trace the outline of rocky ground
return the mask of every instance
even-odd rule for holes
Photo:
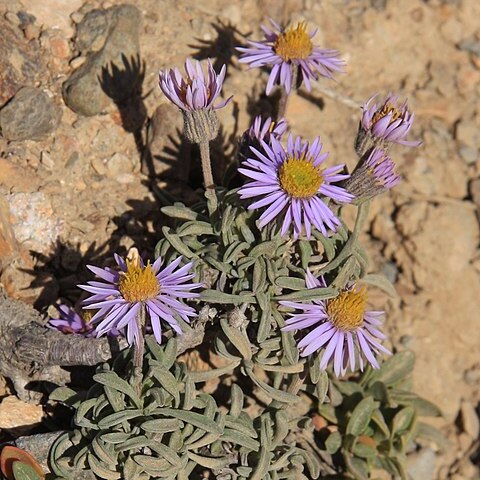
[[[266,75],[258,69],[245,74],[233,48],[249,38],[260,38],[260,23],[271,17],[279,21],[304,19],[319,27],[315,43],[340,50],[348,62],[348,71],[336,83],[324,81],[310,96],[302,93],[291,98],[287,116],[294,131],[309,139],[320,134],[333,161],[354,166],[353,143],[360,111],[357,105],[377,92],[395,91],[407,97],[417,119],[411,136],[424,141],[419,149],[399,148],[392,152],[405,181],[374,204],[366,241],[375,267],[394,281],[400,297],[387,305],[389,332],[397,349],[411,348],[417,355],[414,383],[417,392],[441,406],[445,417],[436,422],[451,442],[442,452],[428,445],[410,458],[410,471],[414,479],[478,479],[478,461],[480,381],[479,333],[480,289],[479,223],[480,205],[480,3],[475,0],[246,0],[238,3],[225,0],[139,0],[127,6],[115,1],[53,0],[0,0],[0,280],[8,293],[44,311],[59,299],[76,302],[79,295],[75,285],[86,276],[85,263],[103,263],[115,251],[122,253],[134,245],[147,252],[152,251],[160,232],[159,198],[170,193],[192,202],[200,185],[198,151],[181,141],[181,116],[164,98],[157,85],[158,69],[182,65],[186,56],[215,58],[215,65],[229,64],[224,91],[235,100],[219,114],[223,129],[213,148],[217,172],[221,172],[236,140],[256,113],[272,111],[272,102],[263,95]],[[26,407],[0,383],[0,428],[10,431],[41,421],[42,407]],[[28,414],[12,424],[17,412]],[[380,294],[372,302],[386,302]]]

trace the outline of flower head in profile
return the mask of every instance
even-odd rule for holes
[[[285,235],[293,223],[294,229],[294,239],[298,238],[304,227],[307,238],[310,238],[312,226],[320,231],[324,236],[328,236],[328,230],[334,232],[341,223],[322,198],[328,198],[340,203],[351,201],[354,197],[343,188],[332,184],[350,177],[341,173],[345,165],[323,168],[323,164],[329,153],[321,153],[322,145],[318,137],[311,143],[302,141],[300,137],[294,138],[290,133],[286,150],[275,137],[271,137],[269,144],[261,140],[261,150],[251,147],[252,154],[243,164],[244,168],[239,169],[240,173],[252,180],[238,190],[241,199],[261,197],[249,206],[249,210],[267,207],[259,219],[259,228],[263,227],[278,217],[283,218],[281,236]]]
[[[231,97],[215,105],[214,103],[221,91],[226,72],[226,66],[222,67],[221,71],[217,74],[214,70],[210,60],[207,61],[207,74],[205,75],[199,61],[195,60],[187,59],[185,63],[186,76],[183,78],[178,68],[168,69],[159,73],[159,78],[160,88],[167,98],[181,109],[184,110],[219,109],[223,107],[230,101]]]
[[[193,263],[188,263],[180,268],[181,256],[162,269],[162,259],[158,257],[153,264],[146,263],[137,255],[124,259],[115,253],[115,259],[120,271],[108,267],[100,268],[93,266],[87,267],[103,281],[91,281],[79,286],[93,295],[84,301],[84,309],[94,309],[98,310],[92,318],[92,323],[96,324],[95,335],[100,336],[109,332],[113,329],[121,330],[126,329],[126,337],[129,344],[138,343],[140,336],[138,319],[142,316],[142,308],[145,312],[146,326],[150,327],[158,343],[161,343],[162,331],[162,321],[167,323],[178,335],[183,333],[176,317],[181,317],[184,321],[189,322],[191,317],[195,317],[196,313],[193,308],[184,304],[182,300],[197,297],[198,293],[191,292],[200,287],[200,283],[188,283],[195,275],[189,272]]]
[[[49,322],[49,326],[54,328],[66,334],[79,334],[84,336],[88,336],[92,333],[93,327],[91,320],[92,315],[88,314],[91,312],[85,312],[84,315],[80,315],[72,308],[63,304],[56,307],[59,313],[59,319],[50,318]]]
[[[320,369],[326,369],[331,360],[333,364],[334,372],[336,376],[344,375],[348,368],[353,372],[358,364],[362,371],[366,361],[375,369],[380,368],[376,357],[381,353],[391,355],[390,351],[385,348],[380,342],[387,337],[378,329],[382,324],[383,311],[366,311],[366,289],[355,284],[343,290],[338,296],[330,299],[314,301],[310,304],[282,301],[282,305],[301,311],[290,316],[282,330],[285,331],[310,329],[298,344],[301,356],[305,357],[323,349],[320,365]],[[326,287],[324,280],[315,278],[308,270],[306,276],[306,284],[308,288]]]
[[[249,47],[236,47],[242,53],[239,62],[249,64],[250,68],[257,67],[272,66],[266,90],[268,96],[276,83],[282,85],[288,94],[296,85],[292,84],[295,80],[294,70],[297,69],[298,75],[296,79],[298,85],[304,82],[307,90],[311,91],[311,80],[318,80],[319,76],[332,78],[334,72],[342,72],[346,64],[339,56],[339,52],[335,50],[322,49],[312,43],[312,39],[318,30],[308,33],[305,21],[284,29],[271,19],[273,30],[265,26],[261,26],[265,36],[265,40],[258,42],[248,42]]]
[[[376,95],[369,99],[362,107],[363,112],[360,123],[360,132],[371,137],[374,142],[391,142],[413,147],[421,145],[422,141],[410,141],[406,140],[406,136],[412,127],[414,119],[414,114],[409,111],[406,101],[401,103],[398,97],[390,93],[386,98],[384,102],[380,104],[374,102]]]
[[[270,117],[263,119],[261,115],[258,115],[250,127],[243,134],[239,143],[239,155],[242,161],[250,156],[250,147],[254,147],[257,149],[261,149],[261,141],[265,141],[269,145],[272,137],[280,140],[287,130],[288,125],[284,117],[277,121],[275,121]]]
[[[200,61],[187,59],[185,63],[186,74],[184,78],[176,67],[159,73],[159,84],[162,91],[169,100],[182,110],[184,117],[184,132],[188,140],[193,143],[201,143],[201,141],[214,139],[218,133],[219,125],[215,110],[222,108],[230,101],[232,97],[215,104],[222,88],[226,72],[225,64],[218,75],[214,70],[210,60],[207,61],[207,74],[204,74]]]
[[[400,182],[401,178],[395,171],[395,162],[380,148],[371,148],[363,157],[349,179],[344,184],[347,191],[354,195],[357,201],[364,201],[382,193],[394,187]]]

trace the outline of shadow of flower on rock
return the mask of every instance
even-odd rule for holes
[[[66,301],[69,305],[75,305],[81,298],[82,291],[78,289],[77,285],[91,279],[92,274],[85,266],[90,265],[113,265],[113,253],[125,254],[125,249],[120,246],[117,236],[112,236],[108,241],[98,246],[94,241],[85,252],[80,244],[71,244],[58,240],[49,254],[42,253],[30,250],[30,254],[34,260],[34,268],[20,268],[19,271],[34,277],[28,288],[39,291],[33,306],[38,310],[44,310],[58,299],[62,302]]]
[[[229,67],[235,66],[232,60],[233,57],[238,56],[238,52],[234,49],[241,44],[243,39],[250,35],[250,33],[243,34],[233,25],[229,21],[228,25],[219,19],[218,24],[213,23],[211,24],[217,35],[213,40],[207,40],[196,38],[197,44],[188,46],[196,50],[192,55],[196,60],[214,59],[213,64],[215,71],[219,72],[223,65],[227,65],[227,77],[229,74]]]
[[[118,65],[113,62],[103,67],[99,80],[105,94],[111,98],[117,106],[120,117],[121,124],[125,131],[133,135],[138,153],[140,156],[142,167],[142,172],[149,175],[150,178],[155,178],[155,173],[154,166],[149,161],[149,157],[145,153],[146,147],[143,130],[147,119],[147,110],[144,102],[143,85],[145,77],[145,63],[139,56],[130,58],[122,55],[122,65]]]

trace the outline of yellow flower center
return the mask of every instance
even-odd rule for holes
[[[297,198],[311,198],[317,193],[323,181],[323,177],[319,167],[314,166],[313,162],[304,158],[287,158],[279,170],[279,179],[281,187],[292,197]]]
[[[85,323],[90,323],[94,315],[94,311],[90,310],[84,310],[86,311],[82,311],[81,316]]]
[[[397,107],[391,104],[386,104],[372,116],[372,124],[374,124],[389,114],[392,113],[392,117],[390,123],[392,123],[403,115],[401,113],[397,108]]]
[[[327,302],[327,313],[332,324],[338,329],[349,332],[355,330],[363,324],[367,297],[366,292],[366,288],[363,287],[358,290],[344,291],[334,298]]]
[[[313,45],[309,35],[306,31],[306,22],[300,22],[295,28],[291,27],[288,29],[277,38],[273,46],[275,52],[286,61],[298,59],[305,59],[310,55],[313,49]]]
[[[141,267],[140,262],[138,258],[130,259],[126,258],[127,272],[120,272],[119,290],[125,300],[132,303],[144,301],[156,297],[160,291],[159,283],[155,275],[149,262],[145,267]]]

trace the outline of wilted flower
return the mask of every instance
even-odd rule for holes
[[[422,141],[407,141],[406,137],[413,124],[414,118],[414,114],[408,110],[407,102],[400,103],[398,97],[390,93],[382,104],[372,103],[377,95],[375,95],[366,102],[362,107],[363,111],[356,143],[357,152],[363,153],[363,146],[369,138],[375,143],[382,143],[391,142],[413,147],[421,145]]]
[[[91,281],[79,286],[94,295],[84,301],[85,309],[98,309],[91,321],[98,324],[95,330],[96,337],[106,334],[113,329],[121,330],[126,327],[126,336],[129,344],[138,343],[140,334],[138,320],[142,308],[145,309],[146,317],[158,343],[161,343],[162,329],[161,320],[166,321],[177,334],[182,334],[181,328],[175,316],[179,316],[188,323],[190,317],[196,316],[195,310],[178,299],[198,297],[198,293],[191,292],[202,285],[198,283],[186,283],[195,276],[190,271],[193,263],[189,263],[178,269],[183,257],[178,258],[161,270],[162,261],[160,257],[152,264],[145,264],[139,256],[125,260],[115,253],[116,264],[120,267],[120,272],[108,267],[100,268],[93,266],[87,267],[105,282]]]
[[[52,318],[48,321],[50,326],[66,334],[80,334],[86,336],[90,335],[93,329],[90,312],[85,312],[85,315],[80,315],[72,308],[63,304],[56,307],[59,312],[60,316],[57,320]]]
[[[324,349],[320,364],[320,369],[326,369],[331,359],[333,363],[335,376],[344,375],[348,367],[354,372],[357,361],[362,371],[364,367],[364,359],[376,369],[380,368],[376,356],[382,352],[391,356],[391,352],[379,342],[387,337],[377,327],[382,326],[383,311],[366,311],[366,289],[355,284],[343,290],[338,296],[330,299],[314,301],[310,304],[285,301],[280,301],[282,305],[303,311],[291,315],[282,331],[301,330],[314,327],[298,344],[301,356],[305,357],[319,350]],[[326,287],[324,280],[315,278],[308,270],[306,276],[306,284],[308,288]]]
[[[284,117],[277,121],[273,121],[271,117],[267,117],[264,121],[260,115],[258,115],[250,127],[243,134],[239,143],[239,157],[243,160],[249,157],[251,153],[250,151],[250,147],[261,148],[260,142],[264,141],[269,145],[271,137],[280,140],[287,130],[288,125]]]
[[[201,143],[215,138],[218,132],[218,120],[214,111],[223,107],[230,101],[232,97],[213,105],[221,91],[227,68],[224,65],[218,75],[214,70],[209,58],[206,76],[203,71],[200,62],[196,60],[187,59],[185,63],[186,76],[183,78],[178,68],[163,71],[159,73],[159,84],[162,91],[168,99],[181,109],[184,115],[185,133],[187,139],[193,143]]]
[[[345,181],[344,185],[347,191],[354,195],[357,201],[364,201],[382,193],[400,183],[401,177],[395,173],[395,162],[381,148],[373,148],[367,152],[361,160],[349,179]]]
[[[339,57],[339,51],[319,48],[313,44],[312,39],[316,33],[316,28],[310,35],[306,30],[306,22],[301,22],[295,27],[283,28],[271,19],[274,31],[263,25],[262,29],[266,40],[259,42],[249,42],[250,48],[240,47],[236,48],[242,53],[239,62],[249,64],[250,68],[257,67],[272,66],[266,89],[267,96],[271,92],[275,84],[283,85],[287,93],[290,93],[291,89],[296,87],[294,70],[297,69],[298,73],[297,81],[299,85],[303,81],[308,91],[311,91],[311,80],[318,80],[319,75],[332,79],[334,72],[342,72],[346,64],[344,60]]]
[[[354,197],[343,188],[331,183],[347,179],[349,175],[338,173],[343,170],[344,164],[322,169],[322,165],[329,153],[321,153],[322,145],[317,137],[311,144],[302,141],[300,137],[295,138],[290,134],[288,138],[286,151],[275,137],[270,137],[270,145],[261,140],[261,151],[251,146],[252,155],[242,164],[247,168],[240,168],[239,172],[253,180],[238,190],[241,199],[256,197],[262,197],[249,206],[249,210],[269,206],[260,217],[259,222],[260,229],[278,217],[284,217],[280,235],[284,236],[293,222],[294,228],[294,239],[298,238],[304,226],[307,238],[310,238],[312,225],[325,236],[329,235],[327,229],[335,232],[340,221],[322,199],[322,195],[337,202],[350,202]]]

